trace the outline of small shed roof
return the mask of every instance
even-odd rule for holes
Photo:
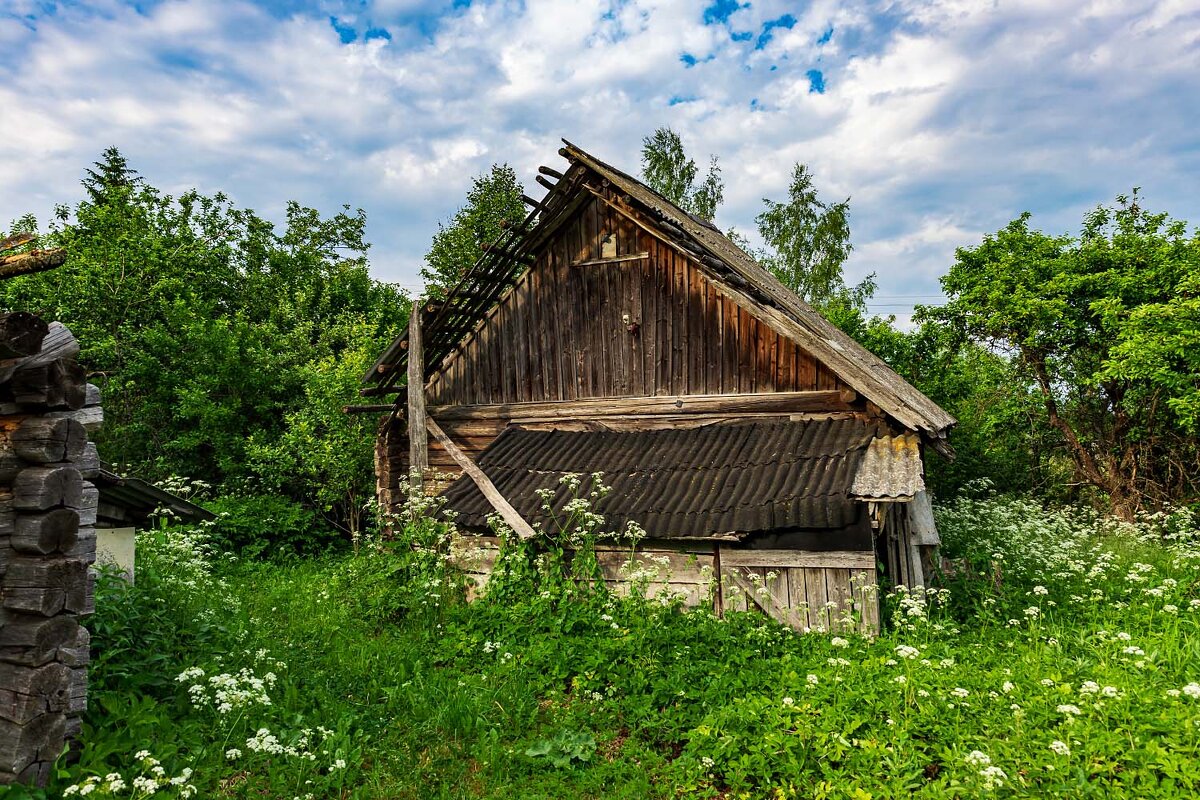
[[[590,490],[589,474],[599,471],[613,492],[596,502],[596,510],[607,518],[605,530],[621,530],[629,520],[641,525],[651,537],[666,539],[705,539],[785,529],[838,529],[858,521],[862,504],[851,495],[851,487],[867,449],[879,431],[877,425],[851,420],[761,421],[636,432],[507,429],[480,455],[479,466],[526,520],[552,527],[553,521],[537,492],[544,489],[554,493],[549,505],[559,520],[566,504],[576,496],[561,482],[566,473],[584,474],[583,496]],[[494,510],[471,479],[462,476],[442,494],[462,525],[481,528]]]
[[[215,515],[206,509],[181,497],[165,491],[137,477],[121,476],[105,463],[93,481],[100,495],[98,518],[109,525],[120,526],[144,523],[159,507],[166,509],[182,520],[192,522],[214,519]]]

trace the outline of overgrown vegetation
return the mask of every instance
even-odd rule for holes
[[[294,202],[287,205],[285,224],[278,228],[252,211],[235,207],[227,197],[188,191],[176,198],[162,193],[139,176],[113,147],[84,179],[85,199],[72,208],[62,207],[42,235],[42,243],[66,247],[67,264],[51,272],[0,282],[0,307],[32,311],[67,324],[82,344],[80,359],[104,393],[105,425],[96,438],[104,459],[154,481],[181,474],[204,480],[240,500],[241,521],[256,530],[253,546],[263,552],[274,550],[273,519],[281,514],[313,520],[304,531],[310,550],[347,537],[360,523],[363,503],[371,490],[370,449],[374,420],[341,414],[342,405],[353,400],[358,379],[408,314],[406,300],[396,289],[369,277],[364,236],[365,214],[347,209],[328,217]],[[14,230],[37,230],[35,219],[17,221]]]
[[[1124,525],[1083,510],[1049,510],[1028,500],[993,495],[976,488],[937,514],[954,571],[937,591],[890,596],[890,627],[874,641],[847,634],[797,635],[754,613],[724,618],[653,599],[613,597],[595,584],[569,579],[555,556],[513,557],[526,568],[509,572],[502,589],[470,606],[461,601],[461,579],[445,565],[446,529],[417,512],[394,544],[377,542],[357,555],[280,564],[248,563],[207,547],[202,532],[160,531],[139,541],[142,564],[134,587],[107,575],[100,583],[91,700],[81,761],[58,775],[51,797],[94,778],[98,797],[114,784],[186,776],[177,786],[162,785],[156,796],[423,798],[500,797],[964,797],[1181,797],[1199,789],[1200,533],[1186,511]],[[583,528],[582,505],[568,529]]]

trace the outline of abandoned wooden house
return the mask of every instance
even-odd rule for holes
[[[394,404],[356,407],[362,411],[390,409],[380,426],[376,450],[379,497],[385,511],[405,501],[398,488],[414,469],[429,493],[441,493],[477,560],[467,565],[483,583],[496,556],[486,517],[497,513],[522,536],[547,521],[537,489],[550,489],[557,512],[573,495],[559,480],[565,473],[601,473],[613,490],[597,504],[611,530],[635,521],[647,534],[638,551],[666,568],[652,586],[723,610],[755,607],[799,629],[831,629],[854,623],[866,631],[878,628],[877,582],[912,585],[923,583],[923,552],[938,541],[923,483],[923,460],[928,449],[953,457],[946,437],[955,420],[852,339],[835,328],[709,223],[681,210],[638,181],[566,142],[564,172],[542,166],[538,180],[548,191],[522,224],[507,231],[443,300],[415,305],[409,329],[384,352],[366,376],[362,395],[395,399]],[[600,553],[606,580],[625,581],[629,548]]]

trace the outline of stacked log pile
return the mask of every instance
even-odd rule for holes
[[[79,618],[92,612],[94,575],[88,567],[95,561],[97,490],[88,480],[99,472],[99,457],[87,434],[100,423],[99,390],[86,383],[84,369],[75,361],[80,347],[71,332],[59,323],[47,324],[34,315],[18,312],[0,316],[0,784],[18,782],[43,786],[67,741],[80,731],[80,715],[85,708],[90,637]]]

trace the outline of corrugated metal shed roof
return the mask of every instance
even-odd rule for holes
[[[550,523],[536,490],[547,489],[555,492],[550,504],[557,516],[574,496],[560,481],[564,473],[600,473],[613,490],[595,506],[606,519],[605,530],[621,530],[629,520],[638,523],[654,538],[697,538],[795,528],[818,529],[843,528],[856,522],[862,506],[849,492],[863,456],[877,429],[858,420],[808,420],[722,424],[684,430],[673,429],[638,432],[539,431],[508,428],[477,460],[498,489],[528,521]],[[471,479],[462,476],[442,494],[462,525],[481,528],[493,510]]]
[[[924,489],[923,473],[919,437],[914,434],[905,434],[897,436],[885,436],[873,439],[859,465],[851,490],[852,495],[859,498],[885,500],[910,499]]]

